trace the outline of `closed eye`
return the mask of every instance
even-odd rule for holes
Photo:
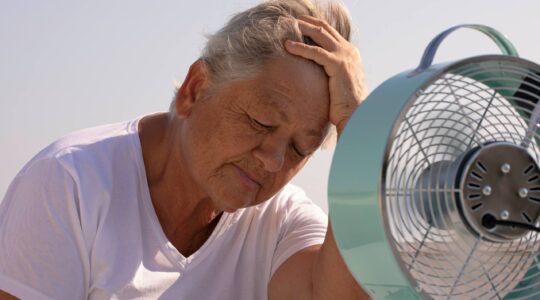
[[[304,154],[293,144],[291,144],[291,147],[297,156],[303,158],[309,156],[305,154]]]
[[[250,117],[251,121],[257,125],[258,127],[269,130],[274,128],[274,126],[268,125],[261,122],[256,119]]]

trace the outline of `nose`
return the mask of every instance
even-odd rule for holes
[[[281,139],[277,136],[271,134],[266,136],[258,146],[253,150],[253,154],[258,160],[262,162],[265,170],[269,172],[276,172],[282,169],[284,162],[287,148],[287,144],[286,140]]]

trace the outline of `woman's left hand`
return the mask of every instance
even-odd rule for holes
[[[312,60],[322,66],[329,78],[330,107],[329,118],[330,122],[336,126],[339,135],[350,117],[360,103],[364,100],[367,95],[367,89],[365,84],[363,68],[361,58],[358,50],[349,42],[339,34],[337,30],[324,21],[311,16],[303,16],[298,19],[299,27],[303,35],[311,38],[314,42],[321,46],[314,46],[299,42],[288,40],[285,44],[286,50],[290,53],[308,59]]]

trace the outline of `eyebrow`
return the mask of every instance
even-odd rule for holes
[[[280,114],[282,121],[286,122],[290,122],[287,115],[283,110],[284,105],[273,100],[268,100],[268,104],[273,107]],[[322,136],[322,133],[316,130],[312,129],[306,129],[302,131],[302,132],[309,136],[313,137],[317,137],[317,138]]]
[[[281,101],[275,100],[275,94],[278,94],[282,98],[292,101],[294,101],[287,97],[288,96],[277,89],[274,89],[270,91],[267,90],[259,92],[257,96],[261,98],[267,104],[273,107],[279,114],[283,122],[289,122],[289,118],[285,112],[285,104]],[[321,137],[322,133],[316,130],[312,129],[307,129],[302,131],[307,135],[314,137]]]
[[[289,122],[289,118],[285,112],[285,106],[283,102],[274,99],[277,98],[272,94],[278,94],[283,98],[287,98],[286,95],[278,91],[271,91],[266,90],[262,91],[258,91],[257,96],[260,100],[264,102],[264,104],[268,105],[274,108],[279,114],[283,122]]]

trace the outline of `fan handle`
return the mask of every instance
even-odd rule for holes
[[[468,28],[477,30],[485,34],[495,42],[504,55],[519,57],[518,53],[515,47],[505,35],[491,27],[478,24],[462,24],[450,28],[440,33],[429,43],[424,52],[420,63],[416,69],[410,73],[411,76],[422,72],[431,66],[435,55],[440,44],[449,34],[460,28]]]

